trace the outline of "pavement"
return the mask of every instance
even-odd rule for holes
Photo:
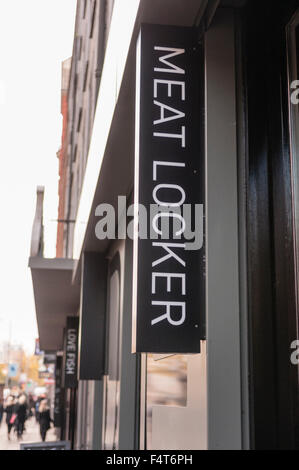
[[[33,443],[41,442],[41,439],[39,429],[39,425],[40,424],[36,423],[35,417],[32,417],[27,420],[25,424],[25,430],[21,439],[18,440],[16,435],[12,428],[10,435],[10,440],[8,440],[7,435],[7,426],[5,420],[5,413],[2,422],[0,426],[0,450],[20,450],[20,444],[27,443]],[[51,427],[48,431],[46,437],[46,441],[56,441],[58,440],[55,433],[55,428]]]

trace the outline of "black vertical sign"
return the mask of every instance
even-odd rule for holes
[[[77,388],[77,375],[78,353],[78,335],[79,321],[79,317],[67,317],[67,323],[65,333],[65,345],[64,376],[64,388]]]
[[[55,384],[54,407],[54,427],[61,427],[62,423],[62,414],[61,416],[62,410],[62,356],[56,356],[55,373]]]
[[[197,42],[194,28],[160,26],[143,24],[141,28],[137,46],[136,107],[135,151],[135,201],[135,230],[139,235],[134,241],[133,308],[133,333],[132,352],[173,353],[200,353],[200,340],[205,338],[204,207],[204,118],[202,97],[204,86],[201,48]]]

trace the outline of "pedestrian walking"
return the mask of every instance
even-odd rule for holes
[[[35,401],[32,395],[33,394],[29,394],[28,401],[28,406],[29,408],[28,413],[29,417],[32,417],[33,415],[33,413],[35,409]]]
[[[50,423],[54,421],[50,418],[50,410],[48,404],[47,399],[43,399],[40,403],[39,409],[38,412],[39,417],[40,433],[43,442],[44,441],[46,440],[46,434],[48,430],[50,427]]]
[[[16,408],[16,415],[17,415],[15,423],[16,430],[18,439],[21,439],[22,436],[24,431],[24,427],[27,416],[27,411],[28,407],[26,397],[24,394],[19,397],[18,402]]]
[[[36,422],[39,422],[39,407],[41,402],[44,397],[45,399],[45,395],[41,396],[39,396],[36,401],[35,404],[35,414]]]
[[[8,439],[10,440],[10,433],[13,426],[16,418],[16,415],[15,410],[16,412],[15,400],[13,396],[9,396],[6,401],[4,406],[4,410],[6,414],[7,434]]]

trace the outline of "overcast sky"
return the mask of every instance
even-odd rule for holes
[[[32,225],[35,209],[37,185],[45,185],[44,225],[47,235],[45,255],[49,257],[55,256],[56,232],[56,224],[51,220],[57,218],[58,161],[56,155],[61,143],[62,118],[60,112],[61,62],[72,55],[76,0],[0,0],[0,156],[1,160],[0,205],[1,224],[0,229],[1,268],[0,273],[0,343],[8,339],[10,323],[12,342],[22,344],[29,352],[33,352],[37,330],[31,276],[28,263]]]

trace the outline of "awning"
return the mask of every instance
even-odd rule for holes
[[[63,332],[66,322],[66,317],[72,315],[76,315],[79,309],[80,293],[80,286],[77,284],[72,284],[72,279],[74,264],[74,260],[58,258],[48,259],[38,256],[29,258],[29,266],[31,271],[35,301],[36,313],[41,350],[61,350],[63,347]]]

